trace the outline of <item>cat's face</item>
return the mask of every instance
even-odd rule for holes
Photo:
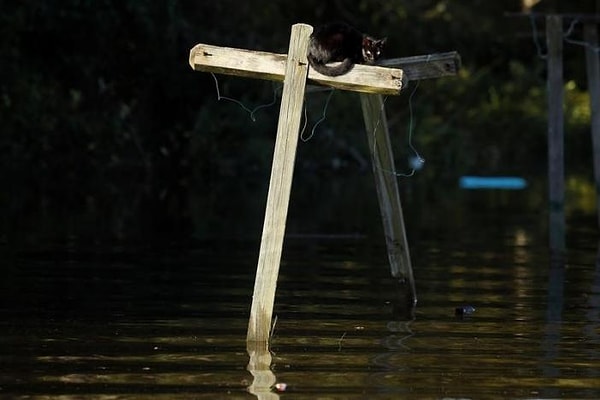
[[[386,42],[387,38],[379,39],[379,40],[368,36],[364,36],[362,44],[362,55],[365,63],[370,64],[374,63],[378,59],[382,56],[384,46]]]

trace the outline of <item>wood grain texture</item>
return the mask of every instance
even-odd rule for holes
[[[308,40],[312,30],[311,25],[297,24],[293,25],[285,71],[285,75],[270,182],[260,250],[247,336],[248,342],[267,342],[270,334],[275,295],[282,250],[297,147],[308,68],[307,59]]]
[[[284,80],[287,55],[215,46],[203,44],[197,44],[190,52],[190,65],[194,70],[261,79],[280,81]],[[349,73],[340,76],[332,77],[320,74],[316,71],[309,69],[308,78],[311,83],[324,85],[344,90],[392,95],[398,94],[402,88],[403,70],[378,66],[355,65]]]
[[[406,283],[409,289],[409,306],[416,304],[416,291],[410,256],[397,180],[395,173],[394,158],[382,96],[378,95],[361,94],[361,102],[372,160],[373,170],[383,224],[392,276]]]

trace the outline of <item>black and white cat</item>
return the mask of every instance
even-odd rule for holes
[[[310,38],[308,52],[308,59],[311,67],[321,74],[331,76],[337,76],[342,75],[350,71],[355,64],[374,64],[377,59],[381,57],[387,38],[377,39],[365,34],[345,23],[341,22],[334,22],[316,27]],[[342,62],[336,65],[326,65],[332,62]]]

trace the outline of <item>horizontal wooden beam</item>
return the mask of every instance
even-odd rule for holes
[[[285,67],[287,55],[274,53],[255,51],[202,44],[198,44],[191,49],[189,62],[193,70],[270,80],[284,81]],[[341,89],[367,93],[394,95],[399,93],[402,88],[403,71],[401,69],[378,66],[357,65],[349,73],[335,77],[321,75],[313,69],[309,69],[308,80],[315,83]]]
[[[459,54],[455,51],[443,53],[437,53],[426,55],[414,56],[382,60],[378,65],[389,67],[400,68],[404,71],[405,78],[409,80],[415,80],[437,78],[456,75],[460,67],[461,61]]]

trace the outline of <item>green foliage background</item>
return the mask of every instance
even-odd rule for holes
[[[192,71],[188,64],[189,51],[197,42],[285,53],[291,24],[303,21],[313,25],[340,18],[371,34],[389,37],[388,58],[458,50],[464,63],[458,77],[421,82],[412,100],[414,145],[427,161],[420,179],[436,182],[452,180],[464,173],[544,176],[546,169],[545,61],[539,57],[531,35],[532,29],[528,18],[507,18],[504,13],[520,11],[520,1],[449,0],[387,1],[240,1],[51,0],[0,2],[0,122],[0,166],[8,189],[0,198],[7,212],[2,221],[4,239],[19,233],[44,230],[39,221],[49,221],[46,230],[69,236],[71,215],[81,211],[90,232],[107,231],[117,237],[136,235],[152,229],[175,234],[196,232],[208,216],[217,219],[230,212],[217,197],[252,197],[254,192],[263,193],[270,167],[278,105],[257,112],[255,121],[235,103],[218,101],[214,80],[209,74]],[[369,156],[356,94],[335,92],[326,117],[311,140],[300,145],[297,173],[309,181],[368,171]],[[565,68],[567,151],[569,171],[590,177],[589,114],[583,47],[565,45]],[[409,116],[408,98],[415,82],[400,96],[388,99],[386,105],[395,142],[398,169],[403,169],[411,152],[407,144]],[[219,76],[220,94],[242,101],[249,108],[271,102],[274,88],[270,82]],[[326,94],[310,94],[307,101],[309,129],[321,115]],[[569,2],[570,11],[592,11],[588,2]],[[543,36],[543,21],[537,26]],[[580,25],[572,34],[581,35]],[[549,5],[559,9],[559,1]]]

